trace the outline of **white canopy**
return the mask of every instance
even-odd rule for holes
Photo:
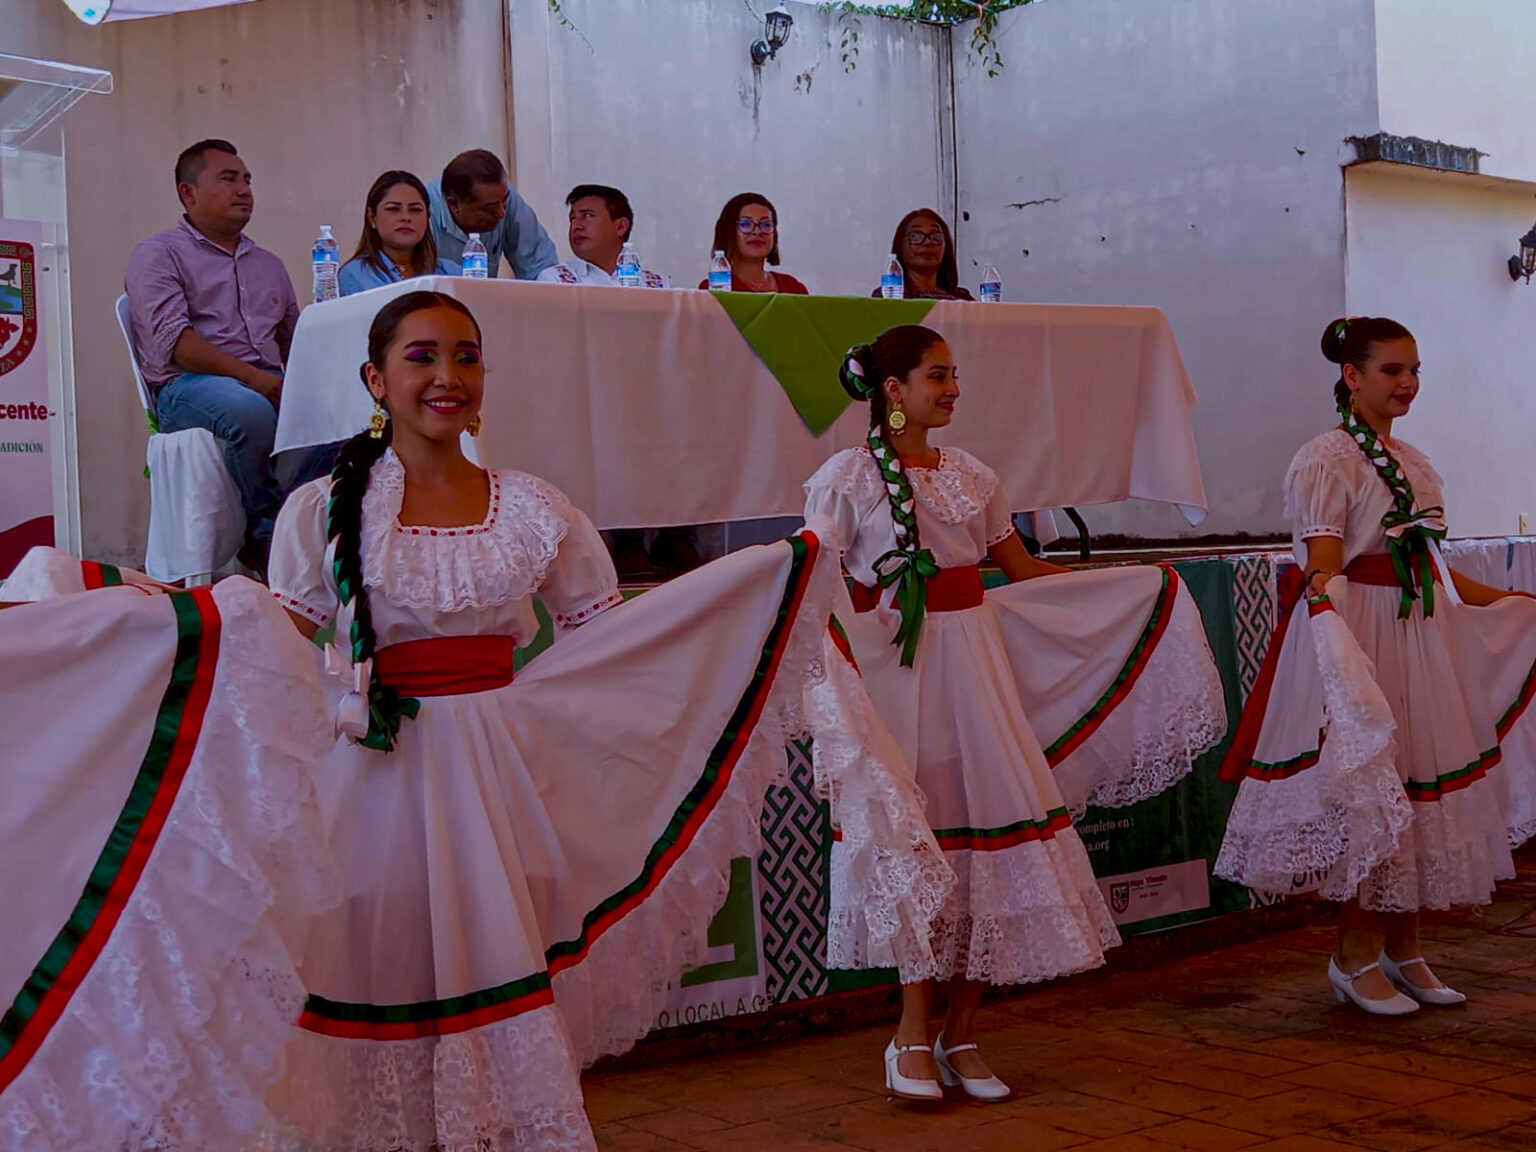
[[[63,0],[75,15],[87,24],[96,25],[104,22],[172,14],[242,2],[247,0]]]

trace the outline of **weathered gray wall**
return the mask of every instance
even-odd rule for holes
[[[963,36],[955,36],[961,223],[958,243],[968,283],[988,260],[998,263],[1009,300],[1158,305],[1169,315],[1199,396],[1195,425],[1212,511],[1198,533],[1283,531],[1279,482],[1294,450],[1329,421],[1328,367],[1316,351],[1320,330],[1344,306],[1342,162],[1345,136],[1376,132],[1373,0],[1158,0],[1049,0],[1002,15],[998,38],[1005,69],[991,79],[973,63]],[[1088,513],[1091,529],[1161,535],[1190,531],[1171,509],[1129,505]]]
[[[517,185],[549,220],[563,255],[566,249],[563,199],[574,184],[593,181],[623,187],[637,209],[636,245],[646,263],[682,284],[696,284],[707,272],[712,226],[722,204],[737,191],[759,191],[773,201],[780,215],[783,267],[818,293],[867,294],[876,284],[895,224],[908,209],[940,201],[953,186],[953,172],[941,157],[940,114],[947,92],[944,32],[873,17],[862,18],[857,66],[846,73],[839,58],[837,17],[810,5],[790,4],[796,26],[777,58],[754,70],[747,51],[764,27],[741,0],[562,0],[575,31],[552,22],[546,0],[510,0]]]
[[[955,211],[965,282],[995,259],[1010,299],[1158,305],[1169,314],[1200,396],[1196,428],[1213,511],[1200,533],[1283,531],[1277,481],[1294,449],[1329,420],[1328,370],[1315,349],[1322,323],[1345,308],[1344,137],[1376,132],[1443,134],[1490,151],[1499,175],[1526,176],[1533,150],[1514,105],[1480,121],[1471,113],[1528,81],[1516,49],[1478,57],[1479,44],[1527,13],[1524,0],[1391,0],[1354,0],[1048,0],[1003,14],[997,35],[1006,67],[993,79],[977,68],[962,30],[949,49],[944,32],[864,16],[856,70],[842,69],[837,15],[795,3],[796,30],[777,59],[754,71],[746,53],[761,20],[739,0],[563,0],[574,30],[553,23],[545,0],[259,0],[231,8],[88,30],[54,0],[0,0],[6,50],[112,69],[118,92],[82,101],[68,117],[69,195],[85,549],[104,558],[138,559],[147,515],[147,486],[138,478],[144,437],[110,310],[130,247],[178,215],[169,170],[176,151],[200,135],[225,135],[239,144],[258,180],[253,237],[282,254],[303,293],[309,240],[324,220],[350,245],[367,183],[383,167],[407,166],[429,177],[458,149],[483,145],[509,156],[516,180],[565,250],[563,194],[589,179],[624,186],[639,212],[636,240],[647,263],[688,284],[704,274],[712,220],[729,194],[753,188],[779,205],[786,267],[820,292],[864,294],[873,285],[896,218],[919,203]],[[1093,530],[1160,536],[1189,531],[1171,509],[1131,505],[1090,513]],[[1427,101],[1417,86],[1442,48],[1459,62],[1446,100]],[[1358,295],[1384,280],[1365,253],[1351,267],[1350,306],[1376,311]],[[1493,73],[1469,73],[1472,58],[1493,60]],[[950,67],[958,141],[950,141]]]

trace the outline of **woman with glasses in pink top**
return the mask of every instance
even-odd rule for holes
[[[904,271],[904,296],[909,299],[974,300],[972,294],[959,284],[955,249],[951,232],[946,222],[933,209],[921,208],[908,213],[897,226],[889,251],[896,255]],[[878,297],[882,293],[878,286],[871,295]]]
[[[728,200],[715,224],[713,250],[725,252],[732,271],[732,292],[773,292],[809,295],[807,287],[793,276],[769,268],[780,264],[776,211],[766,197],[756,193],[741,193]],[[707,279],[699,282],[700,290],[708,287]]]

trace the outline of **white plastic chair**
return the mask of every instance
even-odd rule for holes
[[[230,565],[244,540],[245,516],[238,490],[225,465],[223,444],[208,429],[196,428],[170,433],[159,433],[153,402],[134,349],[128,299],[125,293],[117,299],[115,310],[139,396],[151,426],[146,456],[151,502],[145,569],[150,577],[166,583],[205,584]]]

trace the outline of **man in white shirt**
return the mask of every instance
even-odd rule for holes
[[[569,210],[569,241],[572,259],[545,269],[537,276],[538,281],[576,285],[618,286],[617,265],[624,244],[629,240],[633,226],[633,209],[624,193],[613,187],[584,183],[573,188],[566,199]],[[656,530],[648,555],[644,542],[645,530],[627,529],[604,533],[621,578],[641,578],[661,572],[686,571],[703,563],[694,546],[692,529],[683,526]],[[671,288],[666,277],[643,268],[640,282],[646,288]]]
[[[618,284],[617,265],[622,248],[630,238],[633,226],[633,210],[625,194],[616,188],[593,184],[582,184],[574,188],[566,199],[569,210],[569,241],[573,256],[571,260],[544,269],[536,278],[543,282],[613,286]],[[643,268],[641,278],[642,286],[649,288],[671,288],[666,277]]]

